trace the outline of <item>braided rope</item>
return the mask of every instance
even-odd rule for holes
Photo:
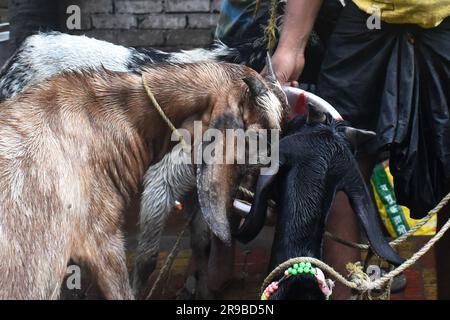
[[[433,245],[443,237],[445,233],[450,227],[450,218],[439,231],[417,252],[399,266],[373,282],[362,269],[359,263],[354,264],[350,263],[346,266],[350,273],[350,280],[347,279],[327,264],[315,258],[307,257],[301,257],[290,259],[276,267],[265,279],[262,286],[262,291],[279,274],[289,266],[296,263],[305,262],[313,263],[321,268],[338,281],[349,288],[354,289],[360,292],[360,297],[364,297],[369,299],[373,299],[371,292],[375,289],[383,289],[384,293],[380,296],[388,297],[386,291],[393,279],[405,270],[417,262],[422,256],[428,252]],[[438,213],[450,200],[450,193],[444,197],[435,208],[430,211],[429,215]]]
[[[279,0],[271,0],[271,6],[270,17],[268,21],[268,24],[264,30],[264,38],[267,44],[267,49],[270,54],[272,54],[275,48],[277,39],[277,13],[279,2]]]
[[[409,238],[409,237],[413,235],[432,218],[450,201],[450,192],[441,200],[437,206],[433,209],[422,219],[412,227],[405,233],[400,236],[389,243],[391,246],[395,247],[399,245]],[[327,237],[335,241],[348,246],[351,247],[363,250],[368,250],[370,245],[352,242],[338,237],[332,234],[327,231],[325,234]]]
[[[253,22],[255,22],[261,6],[261,0],[256,0],[255,7],[253,14]]]

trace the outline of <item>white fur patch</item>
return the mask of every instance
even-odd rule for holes
[[[225,57],[237,56],[236,50],[228,47],[224,44],[220,42],[217,42],[215,47],[212,50],[204,49],[181,50],[180,52],[174,52],[169,59],[169,62],[176,63],[191,63],[209,61],[220,61],[220,57]]]
[[[157,254],[159,250],[160,239],[164,228],[165,222],[175,203],[175,200],[181,200],[184,195],[195,188],[195,176],[193,170],[192,165],[180,164],[190,162],[190,159],[183,162],[177,157],[191,157],[188,154],[183,152],[178,148],[174,148],[170,153],[166,154],[161,161],[151,166],[147,171],[144,177],[144,189],[141,200],[140,218],[141,230],[138,252],[152,255]]]
[[[26,55],[28,62],[38,70],[42,70],[38,76],[43,79],[66,70],[77,70],[89,66],[104,66],[107,70],[126,72],[126,67],[130,54],[130,50],[125,47],[112,44],[108,42],[82,36],[76,36],[60,33],[62,34],[40,34],[27,38],[27,46],[33,53]],[[105,52],[109,53],[105,57]]]
[[[270,91],[267,91],[264,95],[260,96],[257,98],[257,102],[260,107],[262,107],[269,117],[269,118],[277,127],[274,129],[280,129],[280,127],[282,116],[282,112],[283,112],[281,103],[274,93]]]

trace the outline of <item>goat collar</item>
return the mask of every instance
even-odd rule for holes
[[[285,271],[283,277],[278,281],[273,282],[268,285],[261,296],[261,300],[268,300],[271,295],[278,290],[280,283],[286,280],[292,276],[300,276],[313,277],[316,279],[320,289],[324,295],[326,300],[329,300],[334,286],[333,281],[325,278],[323,271],[319,268],[314,266],[308,262],[302,262],[292,266]]]

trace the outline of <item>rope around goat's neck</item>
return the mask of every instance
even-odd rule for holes
[[[173,132],[178,136],[179,140],[183,146],[183,147],[187,147],[187,145],[183,137],[167,116],[161,106],[160,106],[151,90],[146,83],[144,78],[144,74],[141,78],[142,79],[142,83],[150,100],[155,108],[171,130]]]
[[[399,266],[375,281],[372,281],[366,273],[362,269],[359,263],[355,264],[350,263],[346,266],[350,273],[351,280],[348,280],[330,266],[322,261],[311,257],[301,257],[290,259],[276,267],[266,278],[263,283],[261,291],[262,292],[274,278],[280,274],[280,272],[290,265],[302,262],[309,262],[314,264],[319,267],[344,285],[352,289],[358,290],[360,292],[360,296],[364,296],[370,299],[372,298],[371,293],[374,289],[387,288],[392,279],[414,264],[425,254],[429,251],[432,246],[443,237],[445,233],[450,227],[450,217],[442,228],[417,252],[403,263]],[[450,200],[450,193],[443,198],[435,208],[431,210],[429,214],[437,214]],[[384,294],[387,298],[386,292]]]

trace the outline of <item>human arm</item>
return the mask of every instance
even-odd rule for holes
[[[274,70],[278,78],[281,83],[290,83],[296,81],[302,73],[305,62],[304,52],[316,18],[322,4],[323,0],[289,0],[285,12],[283,28],[277,48],[272,58]]]

